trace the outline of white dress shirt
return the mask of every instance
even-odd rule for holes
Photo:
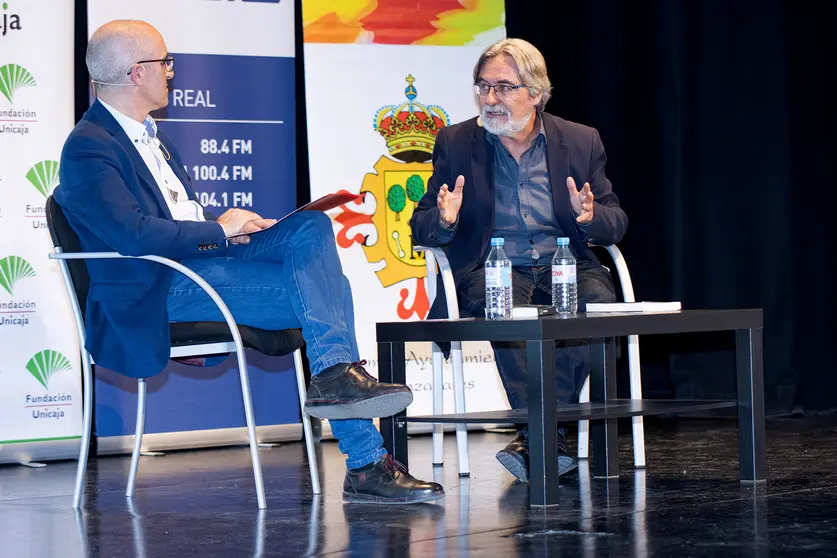
[[[149,115],[143,124],[125,115],[100,99],[99,100],[121,126],[135,147],[155,179],[166,202],[174,220],[193,221],[205,221],[202,205],[193,200],[190,200],[182,183],[168,164],[168,153],[156,137],[157,126],[154,120]]]

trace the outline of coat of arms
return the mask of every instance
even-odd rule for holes
[[[376,272],[382,286],[387,288],[400,283],[402,288],[397,312],[400,319],[407,319],[415,315],[423,320],[429,311],[429,303],[425,286],[425,262],[423,254],[414,251],[411,230],[409,222],[415,208],[426,191],[427,182],[432,173],[431,157],[438,130],[449,124],[449,117],[442,108],[417,102],[418,95],[413,76],[409,74],[406,79],[408,85],[405,90],[406,102],[381,108],[375,115],[374,129],[385,139],[389,155],[382,155],[374,166],[375,172],[365,175],[360,191],[366,194],[362,203],[342,206],[342,213],[334,219],[342,226],[337,235],[338,246],[346,249],[356,242],[362,244],[367,260],[373,264],[384,261],[385,265]],[[350,229],[361,224],[374,224],[375,234],[350,236]]]

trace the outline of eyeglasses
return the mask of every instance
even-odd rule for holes
[[[146,63],[158,62],[164,65],[167,72],[173,72],[174,61],[175,59],[170,56],[162,59],[148,60],[144,60],[136,62],[135,65]],[[128,69],[127,75],[130,75],[132,73],[132,69]]]
[[[499,84],[493,85],[484,82],[474,83],[474,90],[477,95],[486,97],[493,88],[496,95],[501,98],[505,98],[511,95],[512,93],[521,88],[528,87],[524,84],[513,85],[505,84]]]

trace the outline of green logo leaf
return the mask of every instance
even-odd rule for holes
[[[25,260],[18,256],[9,256],[4,258],[0,259],[0,286],[12,296],[15,283],[21,279],[35,277],[36,275],[31,265]]]
[[[48,389],[48,385],[50,378],[59,372],[72,369],[71,365],[69,361],[65,356],[58,352],[53,350],[44,350],[34,355],[29,361],[26,366],[27,369],[38,382]]]
[[[50,195],[53,189],[58,185],[59,179],[59,162],[51,160],[45,160],[34,165],[25,176],[33,186],[46,198]]]
[[[14,96],[17,91],[24,87],[33,87],[37,85],[35,80],[31,73],[20,65],[14,64],[8,64],[0,67],[0,92],[9,102],[14,103]]]

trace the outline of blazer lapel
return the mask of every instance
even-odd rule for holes
[[[563,135],[551,117],[545,113],[541,113],[544,123],[547,139],[547,164],[552,190],[554,214],[563,232],[568,236],[573,236],[575,229],[575,224],[566,182],[570,175],[569,160],[569,148],[564,142]]]
[[[466,182],[465,195],[471,194],[476,202],[473,209],[474,219],[478,223],[490,215],[487,227],[480,226],[477,230],[482,229],[484,233],[481,246],[486,247],[494,227],[495,209],[495,188],[493,172],[493,165],[494,159],[492,147],[486,139],[485,131],[477,119],[476,127],[471,142],[472,183],[470,190]]]
[[[164,216],[169,219],[173,218],[157,182],[151,173],[146,164],[122,128],[105,107],[96,100],[89,111],[98,123],[114,137],[126,151],[139,177],[155,198],[163,212]]]

